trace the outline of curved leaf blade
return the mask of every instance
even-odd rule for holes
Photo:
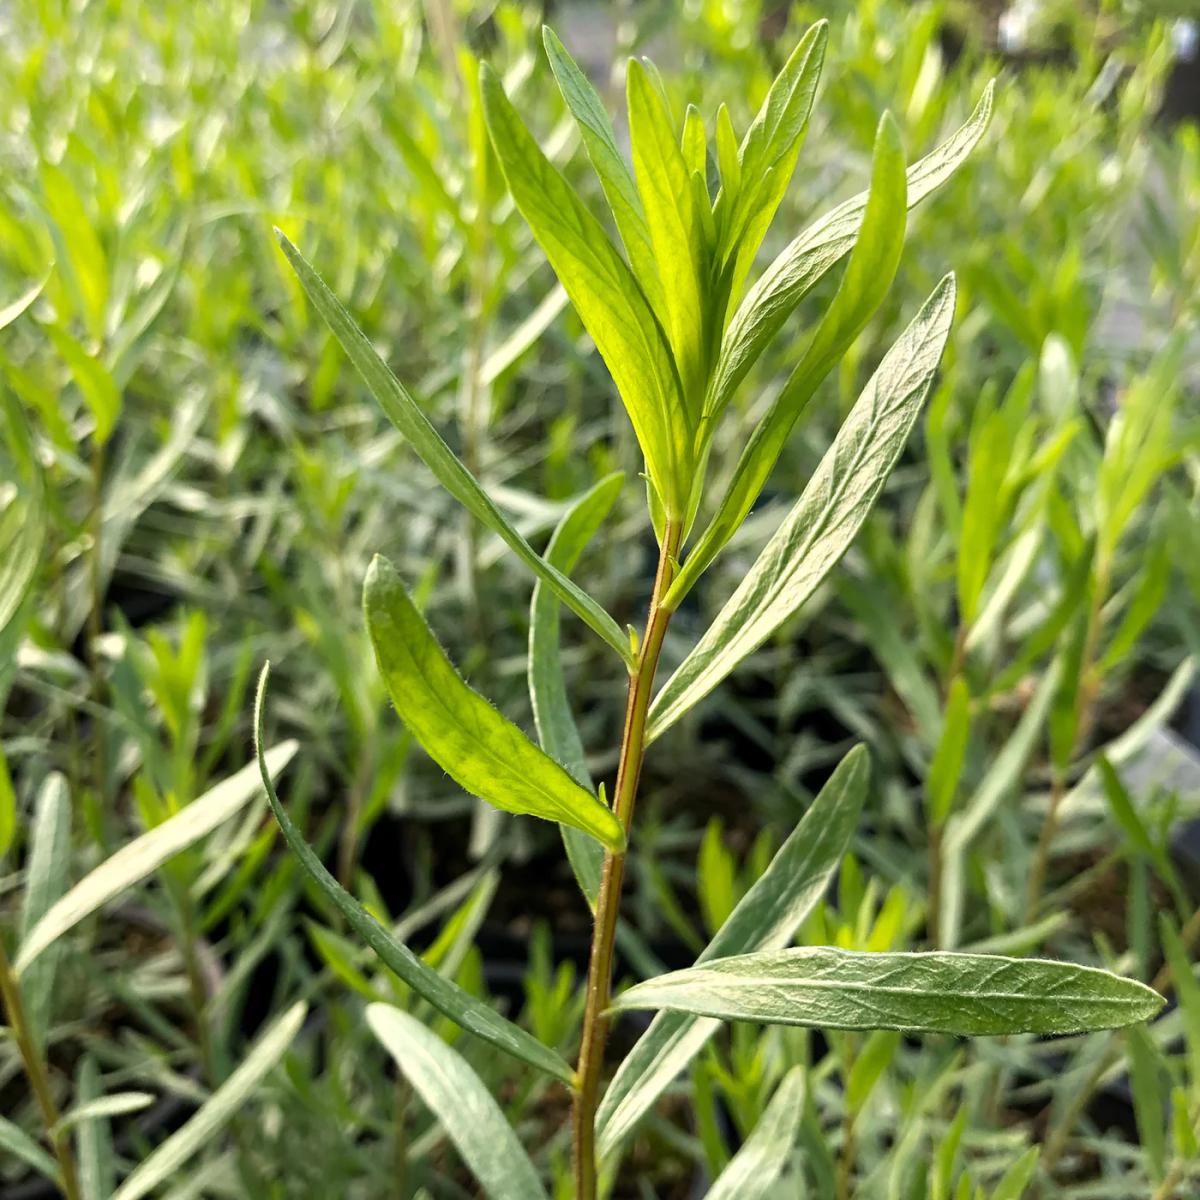
[[[561,662],[559,600],[539,583],[535,586],[531,603],[527,671],[531,704],[540,744],[581,786],[590,789],[593,785],[586,768],[586,756],[572,713]],[[607,476],[576,501],[562,517],[546,547],[545,561],[568,574],[611,510],[625,478],[620,472]],[[580,887],[594,912],[598,893],[604,852],[595,840],[569,825],[562,825],[562,834],[567,854]]]
[[[31,928],[22,943],[13,967],[19,975],[49,946],[85,918],[131,886],[143,880],[166,861],[209,834],[262,793],[258,765],[251,763],[203,794],[178,813],[118,850],[52,905]],[[266,769],[275,777],[284,769],[299,747],[297,742],[291,739],[265,752]]]
[[[870,757],[865,747],[857,746],[844,757],[799,823],[774,856],[771,863],[730,914],[699,958],[700,963],[754,951],[780,949],[789,943],[829,885],[851,842],[870,786]],[[721,1022],[672,1012],[660,1012],[621,1064],[600,1105],[597,1120],[600,1157],[609,1157],[663,1092],[719,1028]]]
[[[380,407],[440,483],[474,518],[501,538],[536,577],[545,581],[571,610],[621,655],[625,662],[632,663],[628,639],[613,619],[590,597],[559,572],[547,566],[519,532],[513,528],[461,461],[457,458],[319,275],[281,231],[275,230],[281,247],[314,306],[350,359]]]
[[[614,1009],[659,1008],[733,1020],[852,1030],[893,1029],[908,1033],[939,1033],[960,1036],[988,1036],[1026,1033],[1060,1035],[1123,1027],[1153,1018],[1165,1001],[1147,985],[1095,968],[1054,961],[945,952],[873,953],[809,946],[729,958],[668,974],[635,986],[616,998]]]
[[[370,565],[364,585],[363,609],[380,672],[397,713],[427,753],[465,790],[500,809],[564,823],[584,831],[614,850],[624,847],[624,832],[615,814],[530,741],[525,734],[462,680],[412,601],[392,565],[378,554]]]
[[[474,1071],[461,1056],[415,1018],[389,1005],[374,1002],[366,1007],[367,1024],[427,1106],[434,1113],[490,1200],[544,1200],[546,1194],[538,1174],[497,1104]]]
[[[804,603],[849,547],[879,494],[908,437],[928,393],[948,337],[956,300],[953,275],[944,278],[915,318],[881,362],[797,502],[706,633],[656,697],[650,709],[648,739],[652,741],[709,692]]]
[[[557,1053],[434,970],[380,924],[333,878],[284,810],[275,789],[262,752],[264,706],[270,666],[266,664],[260,677],[255,706],[255,743],[260,771],[270,806],[288,845],[303,867],[360,938],[375,952],[384,965],[440,1012],[467,1031],[508,1054],[570,1084],[574,1078],[571,1068]]]

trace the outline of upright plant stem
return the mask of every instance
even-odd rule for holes
[[[56,1131],[61,1115],[52,1093],[46,1064],[34,1041],[25,1012],[19,984],[0,938],[0,997],[28,1079],[46,1129],[46,1133],[59,1165],[62,1190],[67,1200],[80,1200],[81,1195],[75,1163],[66,1134]]]
[[[595,1125],[608,1025],[605,1013],[609,1005],[615,939],[626,855],[609,852],[605,856],[597,902],[590,956],[582,1037],[577,1067],[573,1117],[576,1200],[596,1200]],[[614,799],[614,811],[629,837],[645,745],[645,729],[652,687],[665,632],[671,615],[660,603],[672,579],[681,530],[676,523],[666,523],[647,621],[635,669],[631,672],[624,729]]]

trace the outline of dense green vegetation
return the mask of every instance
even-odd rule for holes
[[[632,5],[613,25],[589,7],[550,14],[567,47],[590,66],[622,148],[626,54],[652,53],[662,76],[634,67],[629,90],[649,122],[661,111],[710,196],[748,165],[736,147],[806,29],[828,18],[823,71],[794,175],[736,263],[733,299],[829,210],[870,187],[861,249],[824,270],[769,331],[751,322],[745,372],[718,354],[737,307],[681,268],[658,296],[672,230],[653,219],[644,245],[620,206],[620,168],[572,118],[570,57],[542,34],[539,6],[408,3],[146,5],[23,1],[2,15],[0,266],[0,878],[0,1192],[17,1196],[375,1196],[576,1195],[568,1079],[584,1021],[596,841],[500,812],[467,793],[580,826],[614,849],[624,838],[589,786],[616,787],[628,659],[638,663],[659,548],[700,504],[661,629],[661,667],[615,939],[614,1019],[597,1128],[602,1192],[733,1196],[1186,1198],[1200,1182],[1200,883],[1186,845],[1200,790],[1187,724],[1200,637],[1200,520],[1196,348],[1200,251],[1200,139],[1195,126],[1155,120],[1173,56],[1170,5],[1046,5],[1022,49],[997,52],[992,5],[900,3]],[[752,968],[783,973],[810,1012],[817,973],[857,970],[861,952],[965,951],[1096,967],[1151,984],[1171,1001],[1159,1016],[1117,1032],[1071,1033],[1128,1021],[1042,1011],[1005,1024],[898,1012],[866,1025],[831,1002],[803,1029],[731,1003],[722,981],[742,960],[681,978],[711,941],[711,958],[800,945]],[[954,319],[931,390],[845,557],[798,584],[739,641],[703,641],[773,537],[806,562],[797,503],[860,394],[931,295]],[[570,196],[616,234],[660,324],[665,353],[623,374],[595,285],[573,284],[543,234]],[[454,669],[496,707],[475,738],[534,736],[574,782],[526,743],[508,780],[422,719],[462,702]],[[644,1005],[743,1017],[645,1075]],[[657,369],[721,413],[707,443],[656,426],[649,379]],[[902,174],[965,127],[981,139],[904,219]],[[783,941],[738,936],[769,878],[801,879]],[[269,659],[265,770],[278,781],[280,834],[254,764],[254,681]],[[412,394],[365,385],[347,352],[371,372],[374,350]],[[574,190],[536,177],[521,122]],[[725,245],[736,204],[716,204],[706,246]],[[633,169],[645,197],[648,151],[634,117]],[[799,396],[796,427],[754,436]],[[420,669],[383,652],[401,630]],[[454,668],[432,676],[433,632]]]

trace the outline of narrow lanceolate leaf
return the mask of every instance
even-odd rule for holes
[[[61,1179],[57,1162],[17,1125],[0,1115],[0,1149],[13,1157],[20,1160],[47,1178],[57,1182]]]
[[[886,356],[854,406],[800,498],[704,636],[663,688],[651,707],[648,739],[657,737],[721,681],[799,608],[847,550],[870,510],[902,450],[930,388],[950,331],[955,301],[954,276],[946,276]]]
[[[716,515],[690,555],[672,587],[671,604],[677,604],[745,520],[770,475],[795,424],[824,378],[849,349],[887,294],[900,261],[906,223],[904,154],[895,120],[885,112],[877,131],[871,189],[862,226],[838,291],[811,338],[796,369],[743,450]],[[721,413],[706,412],[706,419],[715,423]]]
[[[392,565],[377,555],[369,567],[362,600],[367,627],[386,689],[400,717],[427,753],[464,789],[502,810],[553,820],[585,831],[613,850],[624,846],[624,832],[614,813],[529,740],[523,732],[462,680],[412,601]]]
[[[690,449],[690,432],[670,348],[645,294],[600,224],[543,154],[507,98],[496,75],[485,65],[481,71],[481,87],[488,130],[515,204],[526,219],[610,371],[634,427],[650,475],[671,515],[681,514],[686,498],[682,491]]]
[[[185,1124],[162,1143],[126,1178],[111,1200],[137,1200],[151,1193],[163,1182],[175,1176],[185,1162],[212,1142],[213,1138],[240,1110],[252,1096],[259,1083],[279,1062],[299,1032],[308,1007],[301,1001],[285,1012],[256,1043],[242,1063]]]
[[[799,235],[779,255],[745,296],[727,327],[707,407],[720,412],[755,361],[805,295],[854,245],[869,196],[865,191],[838,206]],[[907,171],[907,204],[911,209],[952,175],[983,137],[990,121],[993,101],[993,84],[989,84],[971,117],[957,132]]]
[[[218,827],[263,792],[258,766],[251,763],[192,802],[186,808],[116,852],[49,908],[23,939],[14,967],[20,974],[48,947],[79,922],[131,886],[146,878],[159,866]],[[294,740],[273,747],[265,756],[267,770],[274,776],[284,769],[299,746]]]
[[[754,951],[780,949],[789,943],[825,891],[846,852],[860,816],[869,785],[870,761],[866,748],[859,746],[846,755],[764,872],[731,913],[699,958],[700,963]],[[720,1022],[666,1011],[656,1015],[647,1031],[624,1059],[602,1101],[598,1115],[598,1144],[601,1157],[608,1157],[632,1131],[638,1121],[720,1027]]]
[[[89,1121],[137,1112],[154,1104],[155,1096],[150,1093],[133,1091],[110,1094],[78,1105],[62,1116],[53,1131],[57,1134]]]
[[[10,447],[29,483],[23,494],[17,496],[0,516],[0,631],[4,630],[19,609],[35,577],[40,560],[46,522],[41,469],[34,452],[28,424],[22,407],[6,391],[2,397]]]
[[[628,62],[627,91],[632,153],[637,183],[642,200],[664,296],[667,329],[681,379],[685,406],[699,408],[702,402],[703,353],[704,295],[702,284],[700,221],[686,163],[662,97],[638,60]]]
[[[528,661],[529,689],[537,732],[542,747],[585,789],[593,786],[587,770],[585,752],[571,711],[561,662],[559,600],[539,583],[535,585],[531,606]],[[557,526],[545,551],[545,561],[568,574],[612,508],[623,482],[623,474],[614,473],[599,482],[570,507]],[[561,826],[567,853],[580,887],[594,911],[604,854],[596,841],[570,825]]]
[[[549,26],[543,28],[543,39],[551,67],[562,95],[579,127],[587,154],[600,181],[634,273],[655,312],[664,313],[664,302],[649,232],[634,179],[617,144],[614,130],[602,100],[591,83]]]
[[[347,354],[381,408],[441,484],[468,512],[503,540],[532,572],[554,590],[563,602],[620,654],[627,663],[632,663],[628,639],[613,619],[590,597],[559,572],[549,567],[508,521],[437,432],[406,389],[402,386],[321,278],[284,235],[277,231],[281,247],[317,310]]]
[[[262,671],[257,694],[255,716],[256,752],[269,803],[286,840],[303,867],[345,919],[348,925],[405,984],[459,1026],[504,1052],[568,1083],[574,1078],[570,1067],[557,1053],[434,970],[372,917],[332,876],[288,816],[277,795],[262,750],[263,713],[270,665]]]
[[[1165,1001],[1146,985],[1096,968],[1051,961],[953,953],[862,953],[821,946],[745,955],[670,973],[634,986],[616,999],[614,1009],[653,1008],[699,1014],[722,1019],[852,1030],[893,1029],[905,1032],[979,1036],[1027,1033],[1066,1034],[1127,1026],[1154,1017]]]
[[[13,300],[6,304],[0,306],[0,330],[4,329],[26,311],[34,302],[40,294],[49,278],[48,274],[40,281],[34,284]]]
[[[771,86],[761,108],[748,130],[738,151],[737,187],[721,197],[716,214],[723,232],[722,249],[730,268],[729,293],[736,299],[765,234],[792,177],[809,120],[823,64],[828,37],[828,23],[820,20],[807,31]],[[728,172],[722,169],[723,183]]]
[[[371,1030],[396,1061],[396,1065],[438,1120],[490,1200],[535,1200],[546,1195],[538,1174],[493,1097],[467,1062],[421,1022],[391,1005],[376,1003],[367,1006],[366,1017]]]
[[[707,1200],[762,1200],[778,1193],[773,1191],[789,1162],[803,1116],[806,1082],[803,1068],[795,1067],[785,1076],[751,1134],[707,1193]]]

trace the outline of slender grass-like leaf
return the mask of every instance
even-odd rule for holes
[[[49,908],[23,938],[14,966],[18,974],[28,968],[44,950],[79,922],[131,886],[143,880],[165,862],[217,828],[263,792],[258,766],[253,762],[203,794],[178,813],[123,847],[103,862]],[[266,768],[273,777],[283,770],[299,748],[296,741],[283,742],[265,753]]]
[[[664,297],[644,212],[633,176],[617,144],[614,129],[603,102],[590,81],[566,50],[555,33],[547,25],[543,29],[543,42],[559,89],[580,130],[587,154],[600,181],[635,276],[656,314],[665,314]]]
[[[970,691],[965,679],[960,674],[953,680],[948,693],[942,733],[930,764],[926,784],[929,813],[934,823],[939,827],[944,824],[951,811],[961,775],[970,733]]]
[[[788,944],[826,890],[844,856],[859,820],[870,781],[870,759],[865,747],[856,747],[847,754],[758,880],[751,887],[700,956],[699,963],[754,951],[780,949]],[[657,1014],[647,1030],[624,1059],[602,1101],[598,1114],[598,1146],[601,1157],[608,1157],[632,1131],[637,1122],[718,1029],[721,1022],[667,1012]]]
[[[61,1179],[57,1162],[23,1130],[7,1118],[0,1116],[0,1149],[20,1160],[45,1177],[56,1182]]]
[[[745,520],[774,467],[795,424],[823,379],[850,347],[888,292],[901,256],[906,220],[904,154],[895,120],[885,112],[877,131],[871,189],[860,232],[838,291],[809,342],[800,363],[743,450],[717,512],[670,589],[669,604],[676,605]],[[705,413],[707,420],[716,421],[719,411]]]
[[[527,738],[525,734],[462,680],[412,601],[390,562],[376,555],[368,570],[362,598],[366,623],[383,680],[396,711],[426,752],[464,789],[505,811],[534,816],[574,826],[616,850],[624,846],[624,831],[614,813]]]
[[[651,704],[648,739],[657,737],[720,682],[800,607],[848,548],[873,505],[902,450],[930,388],[950,331],[955,301],[954,276],[946,277],[884,358],[809,481],[801,497],[703,637]]]
[[[1095,968],[1045,960],[949,953],[863,953],[820,946],[752,954],[710,962],[638,984],[616,998],[613,1009],[656,1008],[734,1020],[852,1030],[893,1029],[905,1032],[981,1036],[1025,1033],[1064,1034],[1127,1026],[1154,1017],[1165,1001],[1144,984]]]
[[[627,638],[613,619],[592,599],[559,572],[549,567],[508,521],[437,432],[406,389],[401,385],[321,278],[285,236],[277,230],[281,248],[318,311],[354,364],[381,408],[441,484],[475,519],[498,535],[537,577],[546,581],[567,606],[630,663],[631,656]]]
[[[302,1001],[289,1008],[257,1041],[241,1064],[182,1127],[172,1134],[135,1168],[116,1191],[112,1200],[136,1200],[153,1192],[159,1185],[175,1176],[185,1162],[208,1144],[252,1096],[259,1083],[279,1062],[299,1032],[307,1011],[307,1005]]]
[[[287,842],[301,864],[354,931],[392,972],[435,1008],[464,1029],[510,1055],[568,1083],[574,1078],[570,1067],[557,1053],[437,972],[393,936],[347,892],[333,878],[286,813],[278,797],[262,751],[264,709],[270,664],[263,668],[258,687],[255,712],[256,752],[269,803]]]
[[[600,224],[542,152],[509,101],[496,74],[485,63],[480,76],[485,117],[491,139],[516,206],[523,214],[607,365],[632,422],[651,477],[669,514],[681,515],[687,500],[684,487],[691,450],[691,431],[670,347],[646,296]]]
[[[865,191],[838,206],[800,234],[779,255],[744,297],[727,328],[706,408],[721,412],[748,371],[800,301],[854,244],[869,196]],[[990,122],[993,104],[994,84],[990,82],[969,120],[937,148],[907,170],[907,205],[913,207],[949,178],[981,140]]]
[[[94,439],[101,445],[107,442],[113,431],[122,407],[121,393],[104,363],[91,355],[62,327],[47,324],[43,329],[70,369],[74,380],[94,420]]]
[[[369,1004],[365,1012],[368,1025],[428,1107],[433,1112],[490,1200],[536,1200],[546,1195],[538,1174],[497,1104],[475,1072],[461,1056],[415,1018],[389,1004]]]
[[[699,409],[703,399],[701,393],[705,352],[702,343],[706,297],[702,279],[700,217],[687,166],[663,99],[638,60],[630,59],[627,72],[627,96],[633,164],[664,296],[667,331],[681,380],[685,407]]]
[[[593,786],[586,765],[586,756],[571,709],[561,662],[559,600],[538,582],[534,589],[531,605],[528,657],[529,693],[540,746],[582,786],[589,789]],[[610,511],[622,487],[624,476],[617,472],[600,481],[573,504],[557,525],[544,554],[547,562],[568,574]],[[604,852],[595,840],[572,826],[562,825],[562,833],[569,861],[590,907],[595,910]]]
[[[11,324],[31,306],[41,293],[50,277],[47,275],[38,282],[34,284],[8,304],[0,306],[0,331]]]
[[[153,1104],[155,1099],[154,1094],[138,1091],[130,1091],[110,1094],[76,1106],[63,1115],[55,1127],[55,1133],[60,1133],[88,1121],[141,1111]]]
[[[707,1200],[762,1200],[777,1193],[773,1191],[792,1154],[803,1115],[806,1078],[803,1068],[795,1067],[784,1077],[752,1132],[707,1193]],[[795,1185],[798,1190],[801,1184],[796,1179]]]
[[[42,472],[34,451],[30,430],[23,409],[6,390],[0,397],[7,423],[9,446],[28,480],[26,492],[15,499],[0,518],[0,631],[4,630],[20,608],[36,574],[41,557],[47,519]]]

